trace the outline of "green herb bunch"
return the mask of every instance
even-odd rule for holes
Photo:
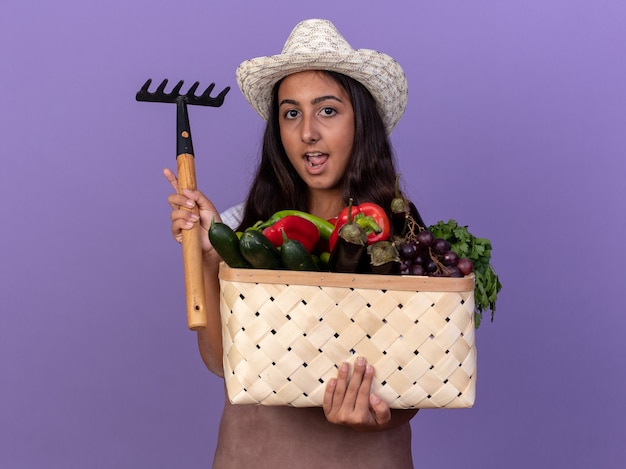
[[[455,220],[451,219],[447,222],[440,221],[428,228],[435,237],[445,239],[450,243],[451,249],[457,253],[459,257],[465,257],[471,260],[474,266],[475,282],[475,322],[478,329],[484,312],[491,311],[491,320],[493,320],[496,309],[497,296],[502,288],[499,278],[490,262],[492,247],[489,239],[476,237],[468,231],[468,227],[459,225]]]

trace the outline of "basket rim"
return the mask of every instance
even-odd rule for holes
[[[232,268],[221,261],[219,268],[219,280],[249,283],[269,283],[291,285],[314,285],[324,287],[337,287],[382,290],[422,291],[443,292],[458,292],[473,291],[475,287],[475,277],[474,272],[464,277],[433,277],[409,275],[355,274],[346,273],[281,270],[275,270],[244,268]]]

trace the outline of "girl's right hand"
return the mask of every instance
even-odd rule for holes
[[[179,189],[177,177],[168,167],[163,172],[165,177],[170,183],[175,192],[169,195],[167,200],[172,210],[170,216],[172,222],[171,227],[171,231],[175,240],[180,243],[182,242],[182,231],[190,229],[197,223],[200,223],[203,254],[210,254],[215,252],[211,245],[208,236],[208,230],[213,219],[217,221],[221,221],[219,213],[212,202],[201,192],[197,190],[191,191]],[[191,211],[196,205],[199,210],[199,216]]]

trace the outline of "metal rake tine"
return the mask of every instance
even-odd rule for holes
[[[215,83],[211,83],[207,88],[202,94],[201,96],[209,96],[210,94],[213,90],[215,86]]]
[[[166,95],[170,97],[171,97],[175,100],[180,94],[180,91],[184,83],[183,79],[182,81],[181,79],[174,87],[171,92]]]
[[[165,96],[164,90],[168,82],[168,80],[166,77],[157,88],[155,92],[151,94],[155,95],[160,94],[158,95],[163,95]]]
[[[191,98],[191,97],[195,98],[195,93],[200,83],[197,80],[189,89],[185,95],[187,98]]]
[[[136,94],[136,100],[139,101],[152,101],[151,96],[153,95],[148,91],[152,81],[153,80],[149,78],[141,88]]]
[[[150,77],[141,88],[139,92],[143,92],[147,93],[150,86],[152,82],[152,80]]]

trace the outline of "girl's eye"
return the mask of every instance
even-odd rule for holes
[[[292,110],[288,110],[285,114],[285,118],[288,119],[294,119],[298,117],[299,113],[297,110],[296,110],[290,109]]]
[[[330,107],[324,107],[323,109],[322,107],[321,113],[325,116],[331,116],[335,114],[336,114],[336,110],[334,108]]]

